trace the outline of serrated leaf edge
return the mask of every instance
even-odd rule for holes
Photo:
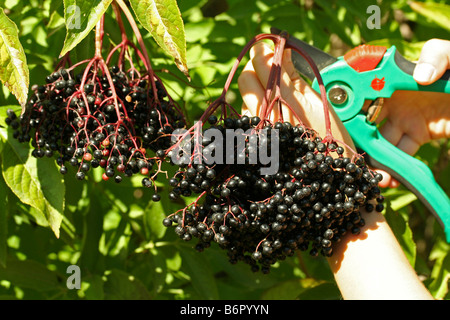
[[[38,188],[39,182],[38,184],[28,168],[26,167],[25,163],[21,163],[24,169],[20,171],[26,171],[30,179],[30,186],[29,190],[37,190],[32,193],[35,195],[29,195],[30,201],[23,201],[21,196],[17,193],[15,188],[11,184],[5,175],[5,171],[3,169],[3,160],[1,164],[2,170],[2,174],[5,182],[13,193],[26,204],[30,205],[43,214],[48,220],[50,226],[56,237],[59,238],[60,233],[59,229],[62,221],[62,216],[57,209],[52,206],[46,199],[45,201],[45,207],[53,209],[60,219],[56,220],[54,219],[53,215],[49,215],[44,212],[39,208],[32,203],[31,199],[45,198],[42,191]],[[22,177],[20,180],[24,180],[23,177],[23,174],[18,174],[14,171],[20,170],[17,166],[12,170],[14,170],[13,175],[14,180],[17,180],[19,175],[21,175]],[[18,159],[21,159],[20,155],[15,152],[13,147],[11,145],[10,147]],[[34,188],[31,187],[33,182]],[[25,193],[22,188],[22,193]],[[21,186],[24,184],[18,184]],[[17,185],[17,183],[14,184]]]
[[[8,52],[15,70],[21,80],[15,82],[19,84],[17,92],[14,85],[10,85],[7,80],[2,79],[5,86],[9,89],[11,93],[15,95],[23,110],[25,108],[28,97],[29,78],[28,73],[28,66],[26,60],[26,56],[22,46],[21,45],[17,35],[17,40],[19,48],[17,49],[8,45],[9,41],[5,38],[9,35],[6,35],[1,28],[0,31],[0,37],[2,40],[3,44]],[[0,16],[4,16],[10,25],[10,27],[15,29],[17,34],[17,28],[15,23],[7,17],[2,8],[0,8]],[[24,56],[24,60],[20,59],[20,55]]]

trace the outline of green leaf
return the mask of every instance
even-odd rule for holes
[[[342,300],[342,296],[336,283],[325,282],[314,287],[307,289],[295,298],[301,300]]]
[[[24,50],[19,39],[17,25],[7,17],[2,8],[0,8],[0,80],[7,86],[11,93],[15,95],[23,110],[24,111],[27,102],[29,82],[29,71]]]
[[[96,0],[92,1],[86,0],[64,0],[64,16],[67,32],[63,48],[60,54],[60,58],[66,54],[79,44],[90,32],[94,28],[113,0]]]
[[[60,226],[63,218],[65,189],[61,176],[54,160],[47,158],[37,159],[31,156],[31,150],[28,145],[19,142],[11,136],[11,131],[4,128],[0,128],[0,136],[3,141],[2,164],[2,172],[6,183],[15,195],[24,203],[29,205],[37,210],[45,216],[53,232],[59,237]],[[4,119],[5,108],[0,108],[0,117]]]
[[[213,30],[215,25],[216,25],[214,20],[210,19],[205,19],[197,22],[192,22],[188,24],[185,25],[186,35],[186,41],[189,42],[195,42],[209,39],[209,36]]]
[[[415,264],[416,256],[416,245],[413,238],[413,235],[408,223],[408,219],[407,215],[402,214],[401,210],[395,211],[392,208],[391,202],[387,201],[385,216],[387,222],[395,235],[407,257],[412,266],[416,265]]]
[[[167,229],[162,222],[164,218],[178,210],[180,206],[175,203],[169,199],[169,192],[168,188],[160,188],[158,191],[162,199],[158,202],[150,201],[144,211],[144,217],[143,215],[146,230],[151,238],[157,240],[163,238],[166,233]]]
[[[383,193],[384,197],[389,199],[391,209],[395,212],[407,206],[414,201],[417,200],[417,196],[410,191],[406,189],[402,188],[390,188],[392,189],[388,189]]]
[[[433,279],[428,288],[435,298],[439,299],[443,299],[449,291],[450,275],[450,256],[449,252],[450,246],[442,241],[438,241],[434,246],[430,254],[429,260],[434,261],[433,268],[431,275],[431,279]]]
[[[191,277],[192,284],[195,289],[200,297],[200,299],[211,300],[217,300],[219,297],[218,289],[214,277],[208,258],[203,254],[199,253],[194,250],[185,249],[180,251],[183,263],[183,267],[187,270],[187,274]]]
[[[0,266],[6,267],[7,245],[7,220],[9,212],[8,197],[8,189],[2,176],[0,176],[0,203],[4,204],[2,209],[0,209]]]
[[[104,282],[101,276],[96,274],[91,274],[84,278],[83,279],[83,283],[86,283],[90,286],[86,289],[85,293],[86,299],[91,300],[102,300],[104,299],[104,295],[103,288]]]
[[[61,0],[53,0],[50,6],[49,19],[49,20],[46,27],[50,30],[58,29],[63,27],[65,24],[64,18],[64,14],[63,1]]]
[[[160,239],[164,237],[167,228],[163,226],[162,221],[167,216],[164,212],[163,204],[160,202],[149,202],[149,208],[146,208],[144,212],[144,221],[148,231],[149,235],[150,236],[156,239]]]
[[[404,207],[405,207],[414,201],[417,200],[417,196],[411,192],[406,192],[405,194],[394,199],[392,199],[391,206],[394,212],[395,211],[399,210]]]
[[[98,201],[90,201],[90,205],[89,210],[86,211],[83,220],[83,234],[81,252],[79,263],[81,268],[89,270],[93,272],[101,272],[104,266],[103,263],[103,257],[100,252],[99,247],[100,242],[103,232],[104,216],[109,208],[109,204],[107,198],[103,196],[98,187],[90,189],[89,196]]]
[[[23,261],[17,260],[7,260],[7,268],[0,267],[0,279],[9,281],[16,286],[33,289],[41,292],[58,289],[59,285],[58,277],[56,273],[47,269],[44,265],[33,260],[27,260]]]
[[[123,271],[117,269],[113,269],[109,275],[107,276],[107,280],[104,285],[104,289],[105,299],[118,300],[149,300],[151,297],[149,293],[141,281],[133,276]]]
[[[297,298],[301,294],[307,290],[316,287],[324,282],[315,279],[309,278],[305,279],[294,279],[285,281],[278,284],[269,289],[264,292],[261,298],[264,300],[292,300]]]
[[[188,70],[186,60],[186,43],[184,25],[176,0],[130,0],[131,5],[139,21],[145,29],[149,31],[160,47],[173,57],[178,68],[188,77]]]
[[[410,7],[419,14],[425,17],[439,26],[450,32],[450,5],[429,2],[425,3],[417,2],[410,2]]]

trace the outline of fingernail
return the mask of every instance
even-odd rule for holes
[[[419,82],[429,82],[432,78],[433,74],[436,72],[436,68],[431,64],[427,63],[420,63],[416,65],[413,76],[416,81]]]

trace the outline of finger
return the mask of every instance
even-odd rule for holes
[[[428,126],[431,137],[431,139],[433,139],[450,138],[450,120],[442,118],[435,121],[431,121]]]
[[[251,116],[259,115],[262,102],[264,95],[264,91],[263,87],[258,78],[254,70],[253,65],[250,60],[245,66],[238,78],[238,84],[242,99],[243,99],[243,106],[242,111]]]
[[[385,124],[379,128],[379,131],[381,135],[393,145],[397,145],[403,135],[403,132],[397,125],[393,123],[389,120],[387,120]]]
[[[282,110],[284,119],[293,123],[298,123],[298,122],[295,116],[296,114],[306,126],[313,127],[311,121],[315,114],[318,114],[311,104],[296,88],[290,79],[290,77],[284,68],[282,66],[281,75],[281,79],[280,83],[281,95],[290,107],[292,111],[284,104]],[[252,49],[251,53],[253,67],[260,82],[263,86],[265,90],[269,77],[273,59],[273,52],[271,48],[264,43],[257,43]]]
[[[324,137],[326,132],[326,126],[324,118],[324,106],[319,94],[312,89],[303,81],[303,90],[297,90],[294,84],[291,80],[292,75],[282,65],[281,72],[281,79],[280,83],[281,95],[290,108],[283,104],[282,110],[284,119],[296,124],[299,117],[302,123],[318,132],[321,137]],[[264,87],[268,80],[273,58],[273,51],[266,45],[262,44],[254,47],[253,55],[251,60],[255,71],[261,83]],[[347,131],[338,117],[334,110],[330,107],[331,128],[333,135],[337,140],[346,142],[350,146],[354,145]],[[296,113],[297,117],[292,114]],[[288,69],[290,68],[288,63]]]
[[[419,148],[421,144],[412,138],[411,135],[407,134],[401,129],[399,125],[393,123],[392,121],[388,120],[379,130],[381,135],[393,145],[408,154],[411,155],[415,154]]]
[[[283,54],[282,69],[289,77],[293,85],[304,97],[306,101],[310,102],[312,101],[317,102],[319,108],[316,108],[316,112],[323,113],[323,103],[321,99],[320,94],[311,87],[300,74],[295,67],[292,60],[292,49],[286,49]],[[331,111],[331,117],[337,117],[332,108]],[[342,131],[343,126],[337,126],[336,130]],[[334,122],[340,123],[340,120]],[[335,123],[331,124],[335,126]]]
[[[414,79],[420,84],[424,85],[428,85],[434,82],[442,76],[446,70],[450,68],[450,41],[437,39],[433,39],[426,42],[423,47],[417,64],[413,74]]]
[[[251,60],[245,67],[238,79],[239,88],[243,99],[245,101],[247,110],[254,115],[259,115],[264,97],[273,57],[273,50],[266,44],[262,42],[256,44],[251,48],[250,53]],[[283,118],[293,123],[296,123],[294,113],[284,107],[283,114]],[[276,107],[271,113],[270,120],[277,119],[279,113]],[[295,76],[295,70],[292,65],[291,72],[291,76],[295,79],[299,79],[299,75]],[[259,70],[257,74],[254,68],[255,64]],[[297,106],[296,114],[300,113],[300,108]],[[290,92],[297,91],[292,89],[291,87]],[[283,53],[288,57],[289,53]],[[291,103],[297,105],[299,103]]]
[[[414,155],[419,149],[420,148],[420,144],[418,143],[408,135],[404,134],[396,145],[399,149],[410,155]]]
[[[390,173],[389,175],[386,171],[378,169],[377,169],[375,170],[378,174],[379,172],[382,176],[382,180],[379,182],[379,186],[383,188],[385,188],[389,187],[391,179]]]
[[[242,103],[241,110],[241,115],[244,116],[244,115],[250,117],[254,116],[253,115],[250,111],[245,103]]]
[[[396,179],[392,178],[391,177],[391,181],[389,187],[392,188],[396,188],[400,186],[400,184]]]
[[[298,71],[296,70],[294,65],[292,61],[292,51],[291,49],[288,49],[284,50],[283,55],[282,65],[286,72],[289,76],[292,82],[299,81],[304,81],[301,77]]]
[[[268,118],[269,120],[278,119],[279,113],[277,109],[273,109],[269,117],[261,116],[261,108],[266,98],[266,89],[267,80],[263,83],[261,79],[256,72],[254,67],[255,65],[254,59],[262,54],[266,54],[267,58],[271,63],[273,55],[273,50],[268,44],[263,42],[260,42],[253,45],[249,52],[250,54],[250,60],[248,63],[247,69],[251,73],[247,73],[248,77],[244,74],[244,79],[248,81],[247,86],[240,88],[249,101],[248,101],[251,105],[251,110],[252,114],[257,115],[264,118]],[[258,91],[252,91],[252,89],[256,87],[256,83],[258,83]]]
[[[313,95],[318,97],[318,93],[313,89],[309,85],[300,75],[296,69],[292,61],[292,49],[285,49],[283,56],[282,66],[289,77],[293,85],[297,91],[301,93],[305,96],[306,100],[310,101]]]

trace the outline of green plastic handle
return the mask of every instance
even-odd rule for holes
[[[385,170],[411,190],[434,215],[444,229],[446,235],[446,239],[450,244],[450,199],[443,190],[437,183],[429,167],[419,160],[405,153],[386,140],[379,132],[376,126],[368,124],[364,114],[359,114],[346,122],[349,133],[353,138],[355,145],[359,148],[369,151],[370,160],[371,164],[381,169]]]
[[[450,83],[449,79],[441,79],[428,86],[419,85],[414,79],[412,75],[414,64],[408,61],[398,53],[395,46],[391,46],[386,52],[377,67],[372,70],[362,72],[358,72],[348,65],[343,57],[339,57],[338,61],[320,71],[327,92],[334,86],[339,85],[347,91],[348,95],[347,100],[342,104],[338,105],[331,103],[338,113],[341,120],[345,121],[355,116],[360,112],[365,100],[374,100],[379,97],[390,98],[394,92],[399,90],[414,91],[426,91],[450,93]],[[316,78],[312,85],[315,90],[320,92]]]
[[[342,103],[338,104],[330,103],[344,124],[357,147],[365,151],[374,165],[385,170],[411,190],[434,215],[440,223],[445,231],[447,242],[450,243],[450,201],[448,196],[438,184],[434,178],[430,169],[424,163],[400,150],[381,136],[375,124],[369,123],[361,109],[366,100],[374,100],[380,97],[389,98],[396,90],[417,91],[426,91],[450,93],[450,81],[445,77],[428,86],[419,85],[412,77],[413,64],[402,57],[393,46],[387,50],[382,60],[373,70],[358,72],[348,65],[342,56],[336,62],[322,70],[321,75],[327,92],[337,85],[344,89],[347,93],[347,99]],[[319,87],[315,79],[312,86],[319,93]]]

